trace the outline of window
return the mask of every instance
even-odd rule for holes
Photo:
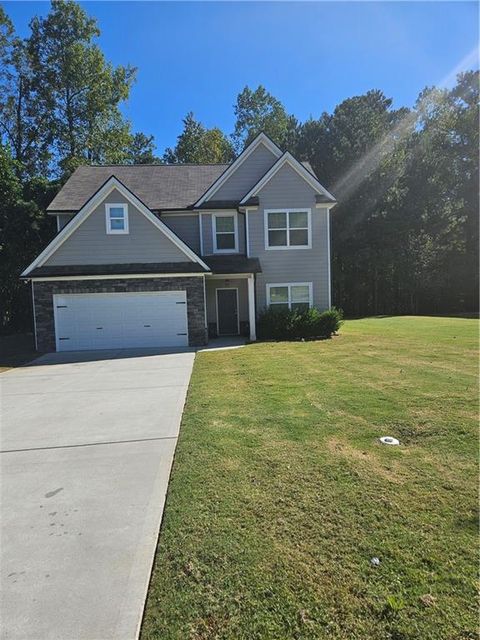
[[[237,241],[237,219],[235,214],[213,214],[214,253],[231,252],[238,252]]]
[[[106,203],[106,230],[107,234],[128,234],[128,207],[126,203],[118,204]]]
[[[288,209],[286,210],[265,210],[265,249],[282,249],[311,248],[311,209]]]
[[[312,283],[283,283],[279,284],[267,284],[267,305],[279,309],[293,309],[304,310],[310,308],[313,302],[312,289]]]

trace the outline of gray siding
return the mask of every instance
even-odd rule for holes
[[[249,216],[250,256],[259,258],[263,272],[257,275],[256,287],[257,312],[266,306],[266,283],[313,282],[313,304],[322,310],[328,308],[328,245],[327,208],[315,209],[315,191],[287,164],[268,182],[259,194],[259,207],[257,211],[250,211]],[[312,249],[265,250],[264,225],[264,210],[280,208],[300,208],[303,207],[310,208],[312,223]]]
[[[67,214],[62,214],[57,216],[58,226],[58,230],[60,230],[72,219],[73,215]]]
[[[193,214],[191,215],[167,215],[161,216],[161,220],[173,231],[194,251],[200,256],[199,218],[198,214]]]
[[[212,214],[208,213],[202,213],[201,217],[202,219],[203,247],[203,255],[213,255],[213,237]],[[246,254],[245,241],[245,215],[241,213],[237,213],[238,243],[238,252],[231,252],[233,253]],[[235,211],[226,211],[223,213],[235,213]],[[224,212],[218,211],[219,215]]]
[[[277,158],[262,142],[240,166],[212,197],[212,200],[239,200],[249,191],[277,160]]]
[[[105,199],[44,264],[49,265],[116,264],[126,263],[173,262],[184,262],[190,259],[158,229],[137,209],[132,204],[128,202],[129,224],[129,234],[107,234],[105,220],[105,203],[118,203],[125,202],[125,198],[115,189]]]
[[[239,253],[242,254],[246,254],[245,239],[245,214],[241,213],[237,213],[238,225],[238,231],[239,237],[238,241]]]
[[[212,231],[212,218],[211,214],[203,214],[202,212],[201,219],[202,230],[203,250],[203,255],[211,255],[213,252],[213,247],[212,240],[213,242]]]

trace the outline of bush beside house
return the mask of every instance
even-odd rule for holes
[[[335,308],[322,312],[315,308],[305,310],[291,309],[285,309],[279,310],[268,306],[260,315],[258,321],[258,337],[262,339],[285,340],[329,338],[338,331],[343,321],[343,312]]]

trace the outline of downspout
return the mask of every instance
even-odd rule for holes
[[[203,290],[204,308],[204,312],[205,334],[205,340],[206,340],[205,344],[208,344],[209,338],[208,326],[207,313],[206,287],[206,277],[204,274],[203,279]]]
[[[326,211],[327,215],[327,249],[328,271],[328,308],[330,309],[332,305],[332,286],[331,263],[331,242],[330,219],[330,210],[329,207]]]
[[[245,255],[248,257],[247,247],[249,246],[249,240],[247,236],[247,220],[248,210],[244,212],[244,225],[245,245]]]
[[[36,352],[38,350],[37,343],[37,336],[36,321],[35,304],[34,287],[34,283],[32,279],[31,282],[31,287],[32,301],[33,319],[34,347]]]

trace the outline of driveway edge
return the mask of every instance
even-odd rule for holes
[[[129,578],[128,588],[124,597],[124,606],[122,606],[120,616],[115,629],[114,637],[118,640],[139,639],[143,621],[144,613],[162,525],[165,504],[179,434],[170,440],[172,447],[168,454],[170,461],[168,468],[159,459],[159,468],[155,481],[152,496],[144,522],[144,530],[150,530],[155,532],[147,536],[143,535],[145,542],[137,551]],[[189,383],[179,398],[176,410],[179,431],[189,388]],[[141,588],[141,594],[138,598],[139,587],[138,582],[144,582]],[[137,603],[133,606],[135,590],[137,594]],[[135,629],[134,635],[130,633]],[[159,505],[161,510],[158,515]],[[194,359],[190,375],[193,369]]]

